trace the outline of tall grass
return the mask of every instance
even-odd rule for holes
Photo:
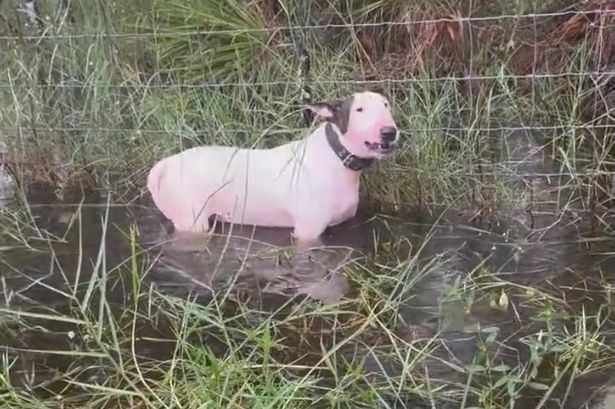
[[[555,172],[573,180],[573,190],[585,207],[610,195],[603,178],[610,164],[610,137],[596,131],[581,113],[580,98],[588,94],[587,78],[577,75],[529,80],[513,76],[514,49],[500,48],[505,39],[492,36],[491,48],[477,43],[459,54],[448,54],[469,34],[450,25],[418,26],[418,32],[399,32],[396,39],[374,27],[371,33],[338,29],[334,41],[328,41],[329,31],[305,29],[301,32],[271,31],[271,27],[289,24],[351,23],[339,18],[350,4],[315,4],[307,10],[289,2],[265,22],[267,2],[244,3],[231,1],[218,8],[205,1],[162,0],[105,7],[99,3],[72,2],[70,12],[76,23],[71,23],[62,9],[42,10],[46,32],[40,39],[18,37],[2,40],[0,104],[3,140],[10,145],[10,158],[23,179],[63,185],[85,180],[110,187],[142,186],[144,175],[151,163],[165,154],[198,144],[229,144],[245,146],[271,146],[306,135],[300,113],[303,103],[298,74],[297,44],[305,41],[311,58],[310,84],[313,100],[337,97],[366,87],[384,90],[392,98],[396,117],[404,133],[404,143],[397,156],[366,173],[365,203],[385,209],[400,209],[418,205],[463,205],[499,207],[510,197],[505,182],[515,170],[503,162],[502,149],[516,132],[508,128],[527,128],[544,142],[545,152],[562,162]],[[447,4],[431,7],[417,2],[400,16],[395,2],[352,4],[353,22],[379,22],[385,17],[398,20],[446,16]],[[589,72],[594,48],[589,38],[579,51],[559,60],[560,71]],[[366,56],[366,34],[378,42],[396,47],[389,56],[400,54],[399,44],[414,44],[411,55],[382,65],[389,54],[378,57],[385,49]],[[433,78],[442,75],[487,77],[472,81]],[[391,83],[369,83],[389,74],[400,81]],[[401,76],[391,65],[415,67]],[[432,31],[438,43],[420,45]],[[222,34],[189,34],[201,31],[223,30]],[[3,5],[7,19],[15,18],[7,5]],[[382,183],[393,174],[397,183]],[[515,20],[505,19],[502,24],[515,26]],[[538,22],[541,31],[552,23]],[[354,84],[353,80],[368,80],[366,84]]]
[[[119,226],[109,220],[113,209],[102,207],[95,230],[84,215],[88,205],[76,206],[67,231],[73,253],[62,252],[64,240],[36,238],[33,229],[4,229],[2,246],[12,245],[17,254],[3,250],[2,263],[9,265],[43,250],[58,268],[52,280],[40,280],[20,288],[16,283],[28,283],[23,278],[4,288],[4,306],[0,310],[2,337],[0,404],[4,407],[144,407],[148,408],[239,407],[262,408],[333,407],[474,407],[491,408],[526,407],[539,408],[552,399],[565,400],[580,377],[596,375],[613,366],[608,290],[594,292],[595,301],[582,308],[567,301],[569,294],[529,285],[497,269],[486,260],[467,273],[458,270],[454,251],[428,258],[429,235],[409,254],[402,250],[408,243],[403,239],[374,242],[378,252],[346,265],[345,271],[356,290],[353,295],[331,305],[300,297],[292,298],[267,311],[231,292],[211,293],[197,301],[191,294],[170,296],[156,290],[146,278],[152,267],[151,253],[140,246],[136,226]],[[438,312],[436,325],[424,327],[411,320],[427,308]],[[481,327],[460,332],[456,329],[467,320],[459,315],[480,319]],[[84,260],[80,277],[69,267],[77,259]],[[425,299],[425,294],[437,287],[440,299]],[[594,288],[590,279],[582,285]]]
[[[2,2],[0,12],[10,24],[9,38],[0,37],[0,140],[8,146],[2,159],[10,164],[19,182],[19,206],[1,215],[0,246],[2,307],[0,311],[0,407],[286,408],[429,407],[483,408],[546,407],[550,399],[567,399],[580,377],[597,376],[612,367],[611,277],[584,277],[573,285],[552,283],[539,287],[490,264],[490,256],[465,272],[454,247],[436,256],[428,251],[429,237],[419,241],[374,239],[374,254],[365,254],[343,268],[354,292],[333,305],[295,296],[267,310],[231,291],[171,296],[146,280],[154,262],[151,251],[140,246],[138,225],[122,230],[110,221],[111,206],[93,217],[83,217],[84,203],[68,216],[62,230],[51,233],[28,203],[30,181],[61,187],[76,183],[103,185],[129,202],[141,192],[148,167],[161,156],[198,144],[273,146],[307,134],[300,113],[302,101],[296,47],[304,41],[311,57],[310,86],[313,100],[335,98],[368,86],[389,94],[404,140],[397,155],[366,172],[362,201],[371,209],[403,214],[417,205],[431,211],[443,207],[465,210],[471,219],[494,209],[512,210],[515,216],[550,206],[592,211],[608,198],[613,144],[607,116],[587,115],[586,107],[608,99],[585,75],[539,76],[549,70],[532,60],[534,79],[518,71],[523,62],[515,45],[535,36],[535,28],[510,20],[486,28],[487,45],[466,41],[474,28],[452,24],[426,24],[401,28],[272,30],[286,24],[358,23],[435,18],[468,13],[458,2],[330,1],[299,2],[175,0],[139,1],[128,3],[77,0],[41,3],[41,24],[29,27],[11,2]],[[582,33],[574,51],[557,58],[557,72],[590,73],[596,54],[596,38]],[[536,12],[533,2],[484,2],[476,15]],[[436,311],[435,324],[422,329],[412,319],[426,310]],[[594,303],[572,302],[570,293],[592,296]],[[465,325],[469,315],[481,324],[470,332]],[[543,29],[559,22],[539,21]],[[429,284],[438,282],[438,292],[430,292]],[[191,32],[225,30],[214,35]]]

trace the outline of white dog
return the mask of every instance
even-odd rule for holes
[[[209,231],[209,217],[216,215],[226,222],[262,226],[294,228],[293,235],[297,245],[309,245],[320,242],[320,237],[326,228],[340,223],[354,216],[358,207],[360,172],[376,159],[381,159],[393,151],[398,138],[398,130],[392,117],[388,100],[378,93],[360,92],[342,101],[315,104],[308,107],[325,122],[305,139],[288,143],[271,149],[245,149],[221,146],[195,147],[166,158],[155,164],[148,175],[147,186],[158,209],[171,221],[177,231]]]

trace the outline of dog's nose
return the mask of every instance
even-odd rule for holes
[[[381,127],[380,133],[381,139],[385,142],[394,142],[397,136],[397,128],[393,126],[387,126],[382,128]]]

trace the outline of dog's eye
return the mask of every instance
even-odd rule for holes
[[[359,112],[363,112],[363,108],[361,107],[359,108],[357,108],[356,111]]]

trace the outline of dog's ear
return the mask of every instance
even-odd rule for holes
[[[314,113],[318,118],[330,121],[336,118],[336,115],[339,105],[337,102],[332,103],[321,102],[312,104],[307,105],[308,109]]]

